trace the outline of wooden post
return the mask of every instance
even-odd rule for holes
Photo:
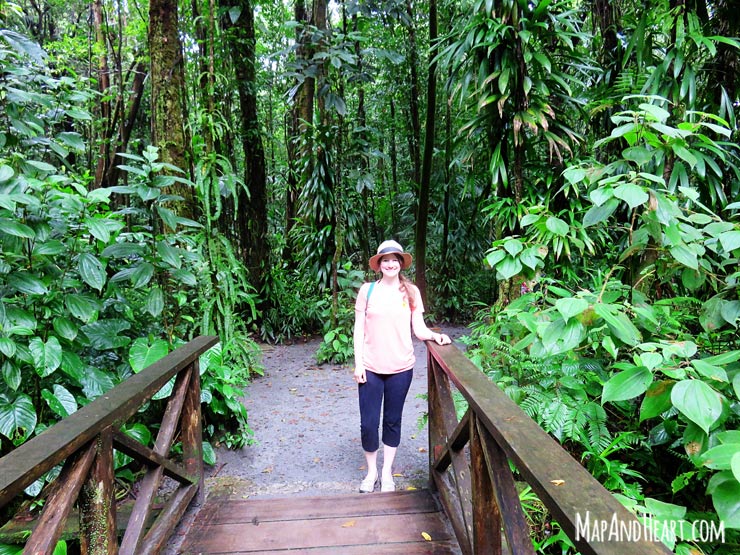
[[[109,427],[101,432],[95,443],[96,455],[88,478],[83,486],[79,500],[80,536],[80,547],[82,555],[115,555],[118,551],[114,481],[113,447],[112,442],[112,431]]]
[[[201,394],[199,372],[199,362],[197,358],[192,364],[190,370],[190,382],[181,416],[181,433],[183,449],[183,460],[185,468],[190,477],[198,484],[197,502],[202,503],[204,496],[203,490],[204,476],[201,413]]]
[[[473,523],[473,554],[478,555],[502,555],[501,515],[496,500],[484,453],[485,448],[477,426],[477,417],[473,416],[469,419],[470,431],[470,458],[472,485]]]

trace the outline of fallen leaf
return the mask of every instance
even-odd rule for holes
[[[560,486],[564,484],[566,482],[563,480],[558,479],[556,480],[551,480],[550,482],[556,486]]]
[[[271,466],[264,469],[263,469],[262,473],[271,473],[273,471],[273,467]]]
[[[421,534],[423,538],[427,541],[432,541],[432,540],[431,536],[427,533],[426,532],[422,532]]]
[[[428,449],[421,447],[417,450],[421,453],[424,453],[428,451],[426,450]]]
[[[355,527],[356,521],[352,520],[353,521],[349,521],[343,524],[342,525],[343,528]]]
[[[407,485],[406,490],[411,491],[415,490],[418,489],[413,486],[408,486]]]
[[[393,477],[404,477],[404,475],[400,473],[395,473],[394,472]]]

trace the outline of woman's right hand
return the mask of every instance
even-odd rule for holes
[[[355,381],[359,384],[367,382],[366,381],[366,373],[364,368],[362,367],[355,367],[354,372],[354,377]]]

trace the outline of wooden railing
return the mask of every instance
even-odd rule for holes
[[[131,377],[10,453],[0,460],[0,507],[4,507],[37,479],[64,461],[63,470],[52,484],[41,514],[25,546],[24,555],[52,554],[76,501],[79,514],[79,538],[81,552],[93,554],[149,555],[160,552],[191,501],[203,488],[202,435],[200,405],[199,355],[218,342],[216,337],[202,336],[175,350],[166,357]],[[114,449],[134,458],[149,468],[138,483],[136,499],[119,546],[117,533],[114,465]],[[175,382],[153,448],[141,444],[118,429],[176,375]],[[153,520],[153,509],[164,474],[173,479],[175,485]],[[182,449],[181,462],[168,458],[175,439],[179,439]]]
[[[464,555],[495,555],[508,551],[515,555],[534,553],[528,525],[522,509],[509,460],[583,555],[668,555],[673,553],[648,533],[632,533],[643,525],[555,441],[478,369],[454,345],[440,347],[428,341],[428,381],[430,477],[450,520]],[[457,420],[450,381],[467,400],[469,408],[461,420]]]

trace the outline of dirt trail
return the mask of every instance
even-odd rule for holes
[[[319,495],[323,493],[355,493],[366,469],[360,441],[357,390],[350,368],[346,365],[316,364],[314,354],[319,345],[318,338],[289,345],[263,346],[264,376],[255,378],[248,388],[243,401],[248,411],[249,424],[254,433],[252,443],[242,449],[234,451],[221,448],[217,450],[218,462],[206,470],[206,489],[227,488],[249,497],[296,495]],[[404,410],[401,444],[394,465],[395,481],[399,489],[425,487],[428,479],[428,437],[426,427],[419,428],[419,420],[427,412],[426,399],[419,397],[427,392],[426,347],[414,338],[416,359],[414,376]],[[443,326],[443,331],[455,340],[467,333],[467,328]],[[182,535],[189,519],[197,518],[197,506],[188,513],[177,535]],[[171,555],[177,553],[176,540],[167,553]],[[383,464],[381,454],[378,463]]]

